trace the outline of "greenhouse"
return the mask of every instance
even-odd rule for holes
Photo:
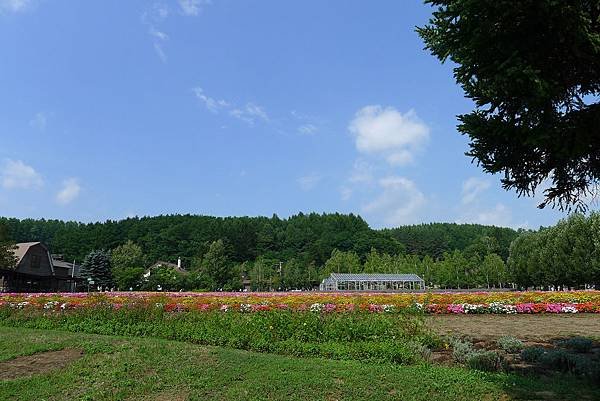
[[[331,273],[330,277],[324,279],[320,285],[320,291],[392,291],[415,290],[425,290],[425,281],[416,274],[394,274],[338,273]]]

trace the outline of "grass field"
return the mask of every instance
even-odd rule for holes
[[[535,379],[503,374],[487,374],[455,367],[423,365],[405,366],[309,358],[297,358],[147,338],[130,338],[17,328],[0,328],[0,401],[51,400],[55,401],[70,400],[264,400],[453,400],[564,399],[597,399],[596,390],[583,382],[564,377]]]

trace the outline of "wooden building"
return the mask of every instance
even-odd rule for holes
[[[14,251],[17,262],[14,269],[0,269],[0,292],[65,292],[76,291],[80,280],[78,272],[78,266],[59,260],[54,260],[46,246],[40,242],[17,243]]]

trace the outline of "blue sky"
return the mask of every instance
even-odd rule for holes
[[[301,211],[360,213],[374,228],[433,221],[466,222],[533,228],[554,223],[563,215],[556,210],[537,210],[539,199],[521,198],[501,188],[498,176],[484,175],[465,155],[468,140],[456,132],[456,115],[472,109],[452,77],[451,65],[442,65],[425,50],[413,27],[426,23],[431,10],[420,1],[316,1],[244,0],[96,1],[0,0],[0,167],[0,215],[90,221],[169,213],[220,215],[277,215],[284,217]]]

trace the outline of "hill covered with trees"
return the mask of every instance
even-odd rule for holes
[[[285,219],[277,217],[219,217],[192,215],[169,215],[90,223],[66,222],[57,220],[0,218],[0,224],[13,242],[41,241],[48,244],[53,253],[62,255],[67,260],[85,261],[92,252],[100,250],[111,251],[113,278],[120,288],[153,288],[161,283],[161,288],[240,288],[242,276],[249,278],[256,289],[281,288],[310,288],[331,272],[419,272],[429,282],[449,287],[497,285],[502,276],[487,280],[478,272],[488,255],[487,265],[494,265],[502,272],[510,243],[519,234],[512,229],[470,224],[435,223],[380,230],[371,229],[361,217],[356,215],[301,213]],[[182,257],[184,266],[194,274],[184,277],[175,277],[167,271],[154,275],[154,279],[140,284],[139,277],[145,268],[159,260],[173,262]]]
[[[506,259],[510,242],[518,235],[514,229],[470,224],[437,223],[407,226],[392,229],[378,230],[371,229],[361,217],[356,215],[301,213],[285,219],[277,217],[219,217],[192,215],[171,215],[135,218],[92,223],[65,222],[60,220],[0,218],[0,225],[5,226],[9,236],[15,242],[41,241],[47,244],[53,253],[62,254],[68,260],[82,260],[91,251],[97,249],[113,249],[129,240],[139,245],[149,260],[175,260],[180,256],[189,267],[194,259],[205,254],[213,241],[223,240],[228,256],[234,262],[252,261],[260,257],[283,260],[294,258],[317,265],[324,265],[334,249],[355,252],[364,263],[371,248],[386,254],[414,254],[422,257],[429,256],[435,259],[450,251],[467,249],[483,237],[494,238],[494,251]]]
[[[383,231],[396,239],[404,245],[408,254],[415,254],[423,257],[430,256],[435,259],[439,258],[446,252],[457,250],[464,250],[475,244],[480,239],[484,237],[494,238],[495,242],[493,252],[498,253],[505,261],[508,257],[508,253],[511,242],[515,239],[518,233],[511,228],[481,225],[477,224],[434,223],[404,226],[385,230]]]

